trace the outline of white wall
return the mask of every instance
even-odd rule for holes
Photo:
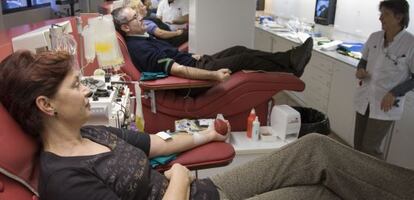
[[[251,48],[253,47],[254,33],[255,8],[256,2],[255,0],[190,0],[189,45],[189,50],[194,53],[201,54],[211,54],[235,45],[242,45]]]
[[[334,28],[337,30],[367,38],[372,32],[380,30],[379,14],[378,7],[380,0],[337,0],[336,13]],[[267,0],[272,1],[270,10],[273,15],[290,18],[295,17],[299,18],[301,20],[309,22],[313,22],[314,8],[315,8],[316,0]],[[408,29],[412,33],[414,33],[414,16],[413,14],[414,0],[408,0],[410,7],[411,20]]]

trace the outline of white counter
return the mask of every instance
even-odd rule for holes
[[[314,50],[320,53],[330,57],[336,60],[352,66],[356,67],[359,61],[359,60],[340,54],[335,51],[325,51],[321,50],[318,46],[314,46]],[[260,29],[276,36],[278,36],[295,43],[298,43],[299,45],[299,39],[291,37],[290,38],[286,32],[278,32],[268,27],[262,25],[256,22],[255,26]]]
[[[283,141],[279,139],[273,142],[255,141],[252,139],[246,137],[246,132],[232,132],[230,138],[230,142],[233,146],[235,150],[236,155],[231,164],[227,166],[223,167],[213,168],[201,170],[198,170],[198,177],[202,178],[214,176],[215,174],[223,172],[246,163],[259,157],[267,154],[280,148],[295,140]]]
[[[272,142],[265,142],[260,140],[256,141],[250,138],[247,138],[246,133],[247,132],[231,132],[230,142],[233,146],[237,155],[258,154],[263,154],[268,153],[281,147],[291,142],[292,142],[292,140],[288,141],[284,141],[280,139],[276,141]]]

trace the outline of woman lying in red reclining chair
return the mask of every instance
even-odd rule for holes
[[[71,56],[63,52],[50,52],[34,55],[27,51],[18,51],[0,62],[0,101],[25,132],[40,139],[43,146],[40,157],[41,176],[39,185],[40,197],[45,200],[70,199],[100,199],[244,199],[248,198],[267,199],[279,198],[284,199],[331,199],[335,198],[354,199],[414,199],[414,172],[409,170],[397,167],[355,151],[324,136],[313,135],[307,136],[275,152],[240,167],[208,179],[195,180],[186,168],[177,164],[163,174],[149,168],[148,157],[182,151],[213,140],[222,141],[227,137],[219,134],[213,129],[193,135],[177,135],[167,142],[153,135],[137,134],[125,130],[103,127],[82,127],[89,117],[88,89],[80,83],[79,73],[72,68],[73,62]]]

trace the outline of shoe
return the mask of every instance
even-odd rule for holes
[[[308,63],[310,60],[312,54],[313,46],[313,40],[310,36],[302,45],[295,48],[291,50],[290,56],[290,60],[291,66],[294,70],[294,75],[298,77],[299,77],[303,74],[305,67]]]

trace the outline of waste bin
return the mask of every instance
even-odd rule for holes
[[[327,116],[321,112],[315,109],[307,107],[292,107],[300,113],[301,119],[301,125],[299,134],[299,138],[309,133],[314,133],[312,132],[319,133],[324,135],[328,135],[330,132],[330,127],[329,120]]]

